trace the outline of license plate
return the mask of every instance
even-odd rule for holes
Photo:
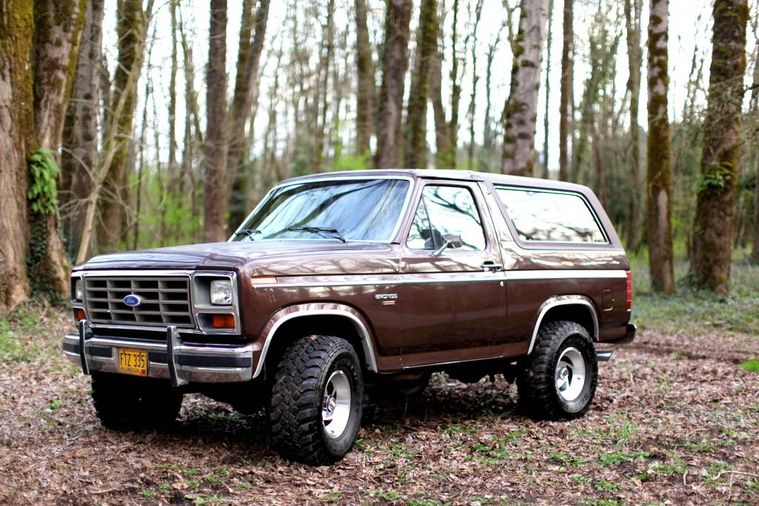
[[[118,349],[118,354],[119,368],[120,372],[127,374],[141,376],[147,376],[148,360],[148,356],[147,351],[131,349]]]

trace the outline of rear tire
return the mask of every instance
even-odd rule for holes
[[[273,448],[286,458],[312,465],[323,465],[333,463],[343,458],[352,447],[360,425],[363,396],[363,379],[359,359],[353,346],[345,339],[331,336],[308,336],[295,341],[284,353],[276,369],[272,387],[270,418]]]
[[[182,392],[170,386],[169,382],[146,378],[140,378],[121,375],[92,372],[92,397],[97,417],[103,426],[110,429],[122,431],[166,427],[175,421],[181,407],[183,396]]]
[[[571,321],[556,321],[547,324],[541,328],[533,351],[528,358],[524,369],[517,378],[517,383],[520,402],[532,416],[542,419],[571,419],[580,417],[588,410],[595,394],[598,368],[596,354],[591,337],[583,326]]]

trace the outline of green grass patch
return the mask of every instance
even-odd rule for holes
[[[759,374],[759,359],[750,359],[745,361],[741,365],[742,369],[747,372],[750,372]]]
[[[596,490],[604,492],[617,492],[621,489],[617,484],[609,481],[603,480],[598,480],[593,483],[593,486]]]
[[[650,456],[649,452],[644,451],[615,451],[601,455],[599,459],[602,465],[607,466],[615,466],[636,461],[637,460],[642,460]]]
[[[44,332],[45,319],[40,314],[45,310],[35,303],[29,303],[9,312],[0,314],[0,362],[9,362],[20,363],[33,361],[43,351],[35,339]]]
[[[677,293],[671,295],[651,293],[647,260],[644,255],[631,257],[634,284],[633,321],[642,328],[659,330],[667,332],[685,331],[699,334],[714,328],[756,335],[759,325],[759,267],[742,260],[733,262],[729,296],[724,296],[690,289],[682,281],[678,285]],[[675,262],[675,275],[677,280],[685,280],[689,265],[685,259],[679,258]]]

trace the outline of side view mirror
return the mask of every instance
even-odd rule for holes
[[[457,234],[443,234],[443,245],[433,252],[433,256],[439,256],[445,249],[449,247],[456,248],[461,248],[462,244],[461,236]]]

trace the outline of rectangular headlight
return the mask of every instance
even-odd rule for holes
[[[212,280],[210,286],[210,298],[211,304],[228,306],[233,304],[233,293],[231,280],[227,279],[220,280]]]
[[[79,278],[74,281],[72,299],[80,303],[83,299],[82,280],[83,279]]]

